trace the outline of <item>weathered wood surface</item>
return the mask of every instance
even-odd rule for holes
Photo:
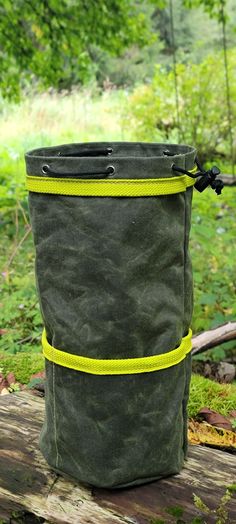
[[[221,496],[225,493],[226,486],[235,482],[236,472],[236,456],[213,449],[197,446],[191,447],[186,465],[180,475],[135,488],[112,491],[95,489],[91,490],[55,474],[47,465],[38,448],[38,438],[44,411],[44,400],[25,392],[3,396],[0,401],[0,522],[19,522],[11,517],[17,511],[27,511],[39,517],[35,520],[20,520],[20,522],[36,522],[62,524],[148,524],[154,519],[163,519],[165,523],[177,522],[166,513],[165,509],[176,506],[184,508],[183,520],[188,523],[199,513],[193,504],[193,492],[212,508],[217,508]],[[236,504],[234,498],[229,505],[229,523],[236,523]],[[215,523],[214,517],[207,517],[207,524]]]

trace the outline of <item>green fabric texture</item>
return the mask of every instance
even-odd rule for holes
[[[191,263],[188,249],[191,214],[192,187],[184,192],[172,195],[145,197],[85,197],[45,194],[29,192],[29,203],[36,253],[36,273],[39,299],[48,341],[54,347],[73,354],[100,359],[120,359],[151,356],[166,353],[179,346],[182,338],[188,333],[191,321],[193,300]],[[46,415],[40,438],[40,448],[48,463],[55,469],[85,483],[99,487],[112,488],[136,485],[176,473],[181,470],[187,451],[187,408],[192,357],[188,355],[182,362],[166,369],[148,373],[112,376],[96,376],[63,367],[46,360]],[[106,169],[110,164],[116,168],[112,178],[159,178],[176,176],[171,167],[173,163],[185,169],[193,169],[196,152],[194,148],[182,144],[106,143],[72,144],[35,150],[26,154],[27,174],[42,177],[42,169],[45,164],[57,173],[89,173]],[[162,154],[167,148],[173,156]]]

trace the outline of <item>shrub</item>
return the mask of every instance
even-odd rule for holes
[[[214,55],[209,55],[201,64],[177,64],[177,73],[179,98],[180,130],[178,127],[174,86],[174,74],[172,69],[168,70],[161,65],[157,65],[153,81],[148,85],[143,85],[134,90],[129,99],[128,109],[124,118],[124,125],[133,129],[133,139],[151,141],[177,141],[195,145],[200,154],[202,160],[230,156],[230,152],[228,136],[229,132],[228,126],[225,83],[225,73],[223,65],[223,56],[221,52]],[[231,49],[228,54],[232,112],[232,126],[236,126],[236,56],[235,49]]]

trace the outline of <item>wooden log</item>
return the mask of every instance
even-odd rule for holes
[[[228,174],[223,174],[223,173],[219,175],[219,178],[223,181],[225,186],[235,186],[236,184],[236,176]]]
[[[62,524],[149,524],[159,518],[166,523],[176,522],[165,509],[178,506],[183,508],[183,522],[189,522],[200,513],[193,503],[193,492],[212,508],[216,509],[227,486],[235,482],[236,456],[214,449],[198,446],[191,446],[189,454],[189,458],[181,474],[139,487],[114,491],[88,488],[70,479],[61,477],[48,467],[38,448],[38,439],[44,413],[44,400],[27,392],[5,395],[0,400],[0,523],[16,523],[20,522]],[[228,506],[230,523],[236,522],[236,502],[232,499]],[[215,517],[207,516],[207,524],[215,523]]]
[[[236,339],[236,322],[228,322],[228,323],[221,325],[218,327],[194,336],[192,340],[192,354],[200,353],[212,348],[216,346],[232,340]]]

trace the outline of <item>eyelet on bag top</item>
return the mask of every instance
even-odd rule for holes
[[[113,174],[114,176],[115,171],[115,167],[113,165],[109,165],[108,167],[107,165],[106,172],[107,174],[112,176]]]
[[[48,173],[50,169],[49,165],[45,164],[46,165],[43,165],[41,170],[44,175],[47,174],[48,174]]]
[[[41,169],[43,175],[53,176],[65,178],[97,178],[104,178],[108,176],[112,176],[115,172],[115,167],[112,165],[107,166],[105,170],[105,171],[100,170],[96,170],[89,172],[81,172],[77,173],[67,172],[58,172],[53,170],[49,165],[45,164],[44,164]]]

